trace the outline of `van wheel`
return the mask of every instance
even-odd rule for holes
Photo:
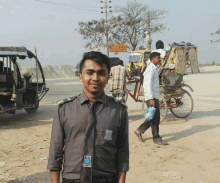
[[[31,114],[37,111],[37,110],[39,106],[39,102],[38,100],[35,106],[36,107],[30,108],[25,108],[25,111],[30,114]]]

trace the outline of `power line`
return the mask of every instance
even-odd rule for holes
[[[96,12],[100,12],[99,11],[91,10],[92,9],[87,9],[75,7],[75,6],[84,7],[89,7],[91,6],[86,6],[74,5],[62,3],[48,2],[48,1],[34,0],[38,2],[50,4],[58,6],[66,7],[74,9],[78,9],[90,11]],[[94,8],[96,7],[91,7]]]
[[[62,12],[66,13],[68,11],[64,10],[60,10],[62,9],[56,10],[49,9],[47,8],[46,10],[46,8],[32,7],[31,11],[32,10],[39,11],[43,10],[41,11],[46,11],[44,10],[49,11],[58,12]],[[96,13],[92,15],[98,15]],[[70,10],[72,11],[71,8]],[[75,11],[77,11],[76,9]],[[81,11],[80,9],[79,11]]]
[[[95,8],[99,8],[97,7],[89,6],[75,5],[64,3],[60,3],[47,1],[37,0],[34,1],[44,2],[47,3],[60,5],[64,5],[72,7],[78,6],[80,7],[84,7]]]

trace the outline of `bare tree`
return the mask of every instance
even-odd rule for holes
[[[116,19],[115,23],[117,24],[115,32],[119,35],[116,36],[117,40],[116,42],[126,43],[132,50],[135,50],[139,44],[143,43],[143,42],[146,37],[146,31],[148,31],[151,35],[157,33],[161,32],[166,28],[165,24],[157,22],[160,20],[164,18],[164,16],[167,12],[168,11],[160,10],[156,10],[150,9],[148,5],[134,1],[130,1],[132,2],[127,2],[126,6],[119,6],[115,8],[115,10],[119,15]]]
[[[108,25],[109,45],[118,44],[127,44],[129,50],[134,50],[143,43],[146,36],[146,31],[151,34],[160,33],[166,28],[164,23],[159,23],[159,20],[163,19],[167,11],[161,10],[154,10],[150,9],[148,5],[136,1],[127,2],[126,6],[117,6],[114,11],[119,15],[111,17],[108,21]],[[88,41],[85,47],[91,49],[95,47],[106,47],[105,39],[104,38],[105,34],[104,23],[104,18],[99,21],[95,20],[87,22],[79,22],[79,27],[78,31],[83,37],[83,39]]]
[[[211,35],[215,35],[213,36],[217,35],[220,36],[220,29],[219,28],[216,32],[209,34]],[[216,40],[210,40],[211,42],[211,44],[217,42],[219,42],[220,40],[220,38]]]

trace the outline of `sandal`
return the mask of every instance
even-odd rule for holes
[[[138,132],[134,131],[135,134],[141,142],[145,142],[144,141],[142,137],[142,134],[140,133],[136,133]]]

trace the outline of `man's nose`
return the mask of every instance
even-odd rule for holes
[[[99,78],[97,73],[94,73],[93,76],[93,80],[98,80]]]

